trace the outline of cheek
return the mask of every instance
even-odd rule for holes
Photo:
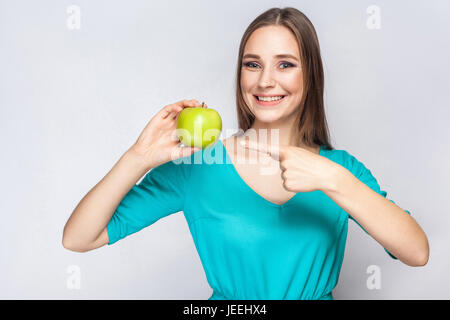
[[[244,90],[247,89],[252,88],[250,87],[254,86],[255,82],[257,82],[257,78],[255,74],[250,72],[246,72],[245,70],[241,72],[241,86]]]
[[[284,88],[292,94],[297,94],[301,95],[303,91],[303,78],[301,74],[295,73],[291,73],[293,74],[285,74],[281,79]]]

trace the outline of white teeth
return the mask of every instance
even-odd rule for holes
[[[283,96],[271,97],[263,97],[257,96],[258,100],[263,101],[275,101],[279,100],[283,98]]]

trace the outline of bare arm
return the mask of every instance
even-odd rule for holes
[[[108,235],[106,231],[106,227],[119,203],[127,193],[150,168],[146,167],[141,156],[130,148],[119,160],[103,179],[89,191],[79,203],[68,220],[64,228],[63,235],[63,246],[67,249],[79,252],[83,252],[103,246],[109,242]]]
[[[367,186],[346,169],[338,166],[332,187],[324,191],[327,195],[358,222],[369,234],[387,250],[405,264],[411,266],[423,266],[427,264],[429,256],[429,248],[428,239],[425,233],[416,221],[401,208],[384,197],[380,195]]]
[[[136,142],[130,149],[126,151],[105,177],[86,194],[76,207],[64,227],[62,243],[65,248],[73,251],[84,252],[103,246],[109,242],[106,228],[116,209],[124,197],[146,172],[168,161],[190,155],[198,149],[179,145],[179,140],[176,135],[176,120],[180,112],[186,107],[201,107],[200,103],[196,100],[183,100],[176,103],[165,106],[151,120],[144,129]]]

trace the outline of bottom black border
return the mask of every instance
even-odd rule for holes
[[[228,300],[224,301],[198,300],[2,300],[0,303],[3,313],[10,309],[13,315],[29,312],[35,316],[40,312],[45,315],[80,317],[92,316],[113,317],[123,314],[127,316],[137,316],[146,318],[191,319],[280,319],[299,319],[313,316],[325,315],[329,312],[335,316],[337,312],[341,311],[340,316],[377,316],[384,317],[394,315],[404,316],[408,314],[417,315],[417,312],[428,309],[432,303],[433,313],[440,307],[446,311],[450,300],[341,300],[319,301],[269,300]]]

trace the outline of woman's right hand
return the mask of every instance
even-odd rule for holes
[[[177,133],[177,121],[179,113],[186,107],[201,107],[203,106],[196,99],[191,100],[183,100],[163,107],[149,122],[143,130],[136,142],[130,149],[134,153],[138,155],[143,161],[147,169],[156,167],[166,162],[190,155],[200,149],[196,147],[185,146],[183,147],[179,146],[180,142]],[[203,107],[206,108],[206,103]]]

